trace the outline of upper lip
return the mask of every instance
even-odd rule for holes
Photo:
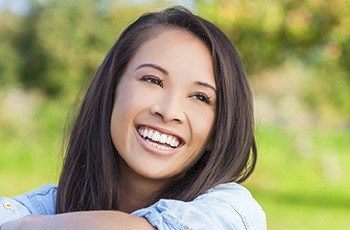
[[[171,131],[161,127],[151,126],[153,125],[142,124],[140,124],[136,126],[137,129],[141,126],[149,127],[150,128],[158,131],[165,134],[171,135],[176,137],[181,140],[180,144],[185,144],[185,142],[184,138],[177,134]]]

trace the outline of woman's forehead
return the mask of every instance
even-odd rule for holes
[[[196,37],[191,33],[184,30],[167,30],[161,33],[159,33],[144,43],[136,53],[129,63],[130,71],[134,71],[139,68],[139,66],[149,63],[159,66],[169,74],[185,76],[192,76],[200,80],[208,82],[215,85],[215,81],[213,68],[213,64],[210,51],[204,42]]]

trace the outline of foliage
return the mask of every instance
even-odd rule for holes
[[[2,49],[0,55],[15,54],[20,54],[11,62],[5,63],[5,70],[0,72],[0,76],[4,76],[3,81],[7,82],[15,76],[17,80],[23,84],[26,88],[43,90],[48,96],[57,96],[72,92],[77,92],[81,84],[85,82],[88,77],[92,75],[118,33],[129,21],[129,17],[137,10],[116,8],[109,9],[100,5],[99,1],[91,0],[79,0],[75,1],[63,0],[61,1],[51,1],[45,4],[33,3],[30,13],[21,17],[8,13],[1,15],[6,17],[6,21],[11,17],[17,17],[16,19],[21,21],[22,25],[15,35],[18,45],[13,42],[5,46],[9,51]],[[17,62],[21,62],[21,65],[17,65],[17,71],[8,76],[7,72],[12,71],[11,64]],[[11,42],[13,39],[7,35],[10,32],[4,28],[1,35]]]
[[[299,60],[309,71],[311,76],[305,80],[303,88],[304,92],[303,99],[312,110],[321,111],[326,110],[326,113],[332,110],[347,117],[350,112],[350,12],[350,2],[345,0],[328,1],[324,0],[287,0],[283,1],[273,0],[267,1],[259,0],[255,1],[231,0],[217,0],[215,1],[199,1],[199,13],[215,23],[226,32],[233,43],[238,47],[250,74],[258,77],[260,72],[268,69],[275,68],[290,60]]]
[[[17,16],[12,14],[8,12],[0,13],[0,61],[0,88],[8,88],[16,86],[19,80],[20,70],[22,65],[22,59],[19,50],[17,49],[18,45],[18,39],[21,28],[21,20]]]
[[[319,111],[332,110],[345,117],[350,111],[349,89],[350,84],[350,2],[345,0],[326,1],[322,0],[248,1],[217,0],[209,1],[197,0],[194,11],[221,27],[237,47],[251,76],[257,78],[260,72],[277,67],[290,60],[298,60],[314,73],[305,82],[303,100],[310,109]],[[83,0],[71,1],[67,0],[37,1],[32,0],[28,14],[18,15],[5,11],[0,14],[0,59],[0,88],[10,88],[16,86],[23,86],[28,89],[37,89],[52,97],[63,95],[74,95],[93,73],[115,39],[122,29],[145,10],[148,6],[123,4],[119,1]],[[159,5],[163,1],[154,1]],[[318,87],[314,86],[313,82],[317,82]],[[318,109],[326,103],[323,109]],[[321,93],[324,97],[318,97]]]
[[[238,47],[247,64],[252,67],[251,71],[255,72],[268,67],[279,65],[286,59],[292,56],[303,60],[308,64],[315,64],[333,62],[350,73],[350,65],[348,60],[350,43],[350,2],[343,0],[328,1],[320,0],[293,0],[279,1],[275,0],[265,1],[261,0],[253,1],[245,1],[217,0],[208,2],[206,1],[199,1],[199,13],[223,28],[230,38]]]

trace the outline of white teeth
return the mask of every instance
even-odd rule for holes
[[[149,144],[155,148],[162,150],[170,150],[173,148],[165,146],[157,144],[158,143],[151,142],[151,141],[147,139],[146,142],[148,142],[148,144]]]
[[[178,139],[170,135],[159,133],[158,131],[152,130],[147,129],[143,127],[144,128],[139,128],[138,131],[139,133],[142,137],[151,139],[152,141],[159,142],[163,144],[165,143],[169,145],[174,148],[178,147],[180,142]],[[171,147],[169,147],[162,145],[158,145],[158,143],[156,148],[163,150],[167,150]],[[157,145],[156,144],[156,143],[148,141],[149,143],[153,143],[156,145],[151,145],[153,146]]]
[[[146,128],[143,133],[144,134],[140,134],[144,137],[147,137],[148,133],[148,130]]]
[[[153,131],[151,130],[149,130],[147,136],[147,137],[151,139],[153,135]]]
[[[167,138],[167,135],[166,134],[162,134],[159,139],[160,144],[161,143],[165,143]]]
[[[168,136],[166,140],[166,143],[170,145],[172,138],[171,136]]]
[[[152,136],[151,138],[153,141],[157,141],[158,142],[161,136],[159,132],[155,131]]]
[[[170,145],[174,147],[178,145],[174,144],[176,143],[176,140],[174,139],[172,139]]]

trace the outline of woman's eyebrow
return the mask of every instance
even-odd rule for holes
[[[152,63],[146,63],[139,65],[135,70],[135,71],[141,68],[148,67],[156,69],[163,73],[163,74],[168,75],[169,75],[169,72],[160,66],[156,64]],[[216,94],[216,88],[210,84],[205,82],[196,81],[195,84],[197,85],[206,87],[212,89]]]
[[[212,89],[216,94],[216,88],[210,84],[205,82],[196,81],[195,84],[198,85],[206,87]]]
[[[167,75],[169,75],[168,71],[163,68],[160,66],[156,64],[150,63],[146,63],[139,65],[135,70],[135,71],[141,68],[146,67],[150,67],[158,70],[164,74]]]

